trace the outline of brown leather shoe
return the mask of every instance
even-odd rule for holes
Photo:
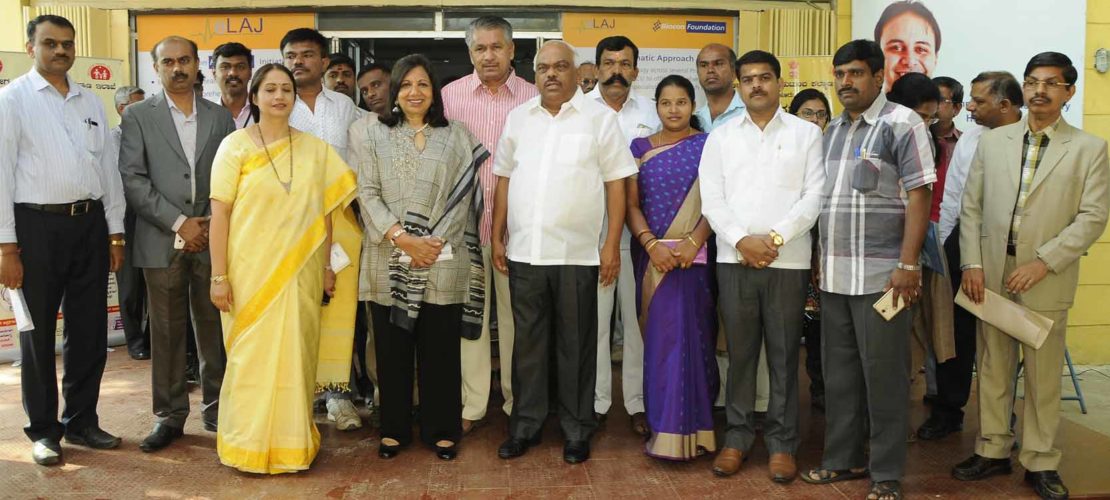
[[[779,483],[787,483],[793,481],[797,474],[797,469],[795,459],[793,455],[788,453],[775,453],[770,456],[769,463],[769,467],[772,480]]]
[[[718,476],[724,477],[733,475],[739,471],[743,460],[742,452],[734,448],[722,448],[713,462],[713,473]]]

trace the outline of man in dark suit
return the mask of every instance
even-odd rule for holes
[[[158,419],[153,431],[139,446],[146,453],[163,448],[182,435],[189,405],[185,374],[188,310],[191,314],[200,361],[204,427],[211,432],[217,429],[218,400],[225,362],[219,313],[209,299],[210,264],[207,235],[208,195],[212,162],[221,140],[236,129],[229,111],[198,96],[194,88],[198,69],[197,44],[184,38],[171,36],[158,43],[151,52],[164,90],[124,112],[119,163],[128,204],[138,215],[134,236],[134,266],[143,269],[147,284],[151,330],[153,410]]]

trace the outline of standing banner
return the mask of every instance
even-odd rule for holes
[[[153,66],[151,51],[158,42],[168,36],[175,35],[182,36],[197,43],[200,62],[200,69],[204,76],[204,97],[214,102],[220,102],[220,94],[213,72],[215,64],[211,54],[219,45],[229,42],[239,42],[252,50],[254,68],[270,63],[282,63],[279,42],[287,32],[295,28],[315,28],[315,16],[311,13],[242,13],[186,14],[144,14],[136,16],[138,85],[149,94],[161,91],[161,84]]]
[[[886,57],[885,78],[888,86],[906,72],[921,72],[931,77],[948,76],[962,82],[965,91],[964,100],[969,102],[971,80],[982,71],[1009,71],[1021,82],[1025,66],[1032,56],[1045,51],[1065,53],[1079,71],[1078,86],[1082,89],[1085,68],[1086,0],[1061,0],[1050,2],[1016,2],[1012,0],[852,0],[852,38],[874,39],[882,46]],[[1083,99],[1080,91],[1065,107],[1063,115],[1070,124],[1081,128]],[[971,123],[965,110],[956,121]]]
[[[78,57],[69,73],[70,77],[74,82],[95,93],[104,102],[106,114],[111,125],[115,126],[119,121],[118,115],[114,110],[114,94],[117,87],[124,84],[125,76],[121,74],[122,62],[118,60]],[[0,361],[10,361],[20,358],[19,337],[7,290],[2,290],[0,294]],[[32,69],[34,61],[25,52],[0,52],[0,89]],[[107,325],[109,346],[123,343],[123,330],[119,312],[118,297],[114,276],[110,272],[106,284],[108,291],[108,318]],[[56,328],[56,347],[60,352],[64,325],[61,312],[58,312],[59,321]]]
[[[821,91],[829,101],[831,107],[830,114],[834,116],[840,108],[834,88],[834,80],[832,74],[832,56],[787,56],[779,58],[783,83],[780,95],[780,103],[784,110],[788,110],[789,106],[795,95],[805,89],[811,88]]]
[[[697,15],[665,14],[582,13],[568,12],[562,15],[563,40],[575,47],[577,63],[595,62],[597,42],[609,36],[622,35],[628,37],[639,49],[638,67],[639,75],[633,86],[633,90],[653,98],[655,87],[659,81],[671,74],[678,74],[686,77],[695,85],[697,106],[706,102],[697,77],[696,57],[701,48],[711,43],[719,43],[728,47],[735,47],[736,35],[736,17]]]

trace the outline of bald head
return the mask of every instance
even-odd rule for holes
[[[578,68],[577,73],[578,83],[583,92],[587,93],[593,90],[598,82],[596,64],[589,62],[583,62]]]
[[[560,40],[552,40],[544,43],[538,51],[535,59],[536,85],[539,90],[543,107],[553,113],[557,113],[562,104],[570,100],[579,89],[576,83],[577,71],[573,47]]]
[[[715,43],[704,46],[697,56],[697,67],[700,84],[707,95],[718,95],[728,92],[735,77],[735,68],[736,54],[730,47]]]

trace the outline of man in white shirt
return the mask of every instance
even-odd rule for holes
[[[60,440],[99,449],[116,448],[121,440],[100,429],[96,409],[107,350],[107,273],[117,271],[124,257],[123,194],[118,172],[107,150],[112,143],[101,99],[69,78],[68,73],[75,60],[75,28],[65,17],[43,14],[28,22],[26,50],[34,60],[33,68],[0,91],[0,286],[22,293],[34,327],[20,332],[22,401],[28,420],[23,431],[33,443],[32,458],[39,465],[53,465],[61,462]],[[64,303],[66,325],[62,359],[65,373],[63,392],[65,406],[59,423],[55,347],[57,312]]]
[[[149,329],[146,310],[146,297],[145,282],[142,271],[134,267],[131,252],[134,246],[125,247],[125,257],[118,271],[115,273],[119,297],[120,315],[128,351],[131,358],[137,360],[149,360],[151,356]],[[124,109],[137,102],[141,102],[145,97],[144,89],[134,86],[121,86],[115,91],[114,102],[117,113],[122,116]],[[106,152],[112,156],[111,164],[118,164],[118,158],[121,130],[119,126],[111,129],[112,143]],[[137,216],[132,209],[126,208],[124,222],[125,234],[133,234]]]
[[[727,422],[725,443],[713,465],[714,474],[725,476],[736,473],[754,441],[755,379],[761,344],[765,343],[772,390],[764,430],[773,481],[790,482],[796,475],[795,454],[798,442],[798,356],[807,286],[810,276],[812,242],[810,232],[819,215],[825,176],[821,153],[821,129],[780,109],[781,65],[771,53],[755,50],[743,55],[737,62],[741,96],[747,108],[743,114],[713,131],[707,140],[699,169],[703,211],[717,235],[717,264],[720,310],[728,343],[730,363],[727,384]]]
[[[217,47],[212,54],[214,61],[214,75],[221,94],[221,103],[231,114],[238,130],[254,123],[252,108],[248,98],[248,88],[253,69],[253,56],[249,48],[238,42],[228,42]]]
[[[212,164],[221,141],[237,129],[228,110],[197,95],[194,88],[198,66],[197,47],[193,41],[172,35],[156,44],[151,54],[164,91],[123,112],[119,167],[129,205],[138,215],[132,239],[134,266],[143,269],[150,308],[152,359],[152,404],[157,420],[152,432],[139,444],[142,452],[160,451],[182,435],[190,407],[185,374],[189,311],[194,329],[200,370],[203,421],[206,431],[217,431],[218,404],[225,363],[220,315],[209,298],[211,264],[208,252],[208,189]]]
[[[298,28],[287,32],[280,44],[285,66],[293,72],[297,85],[297,97],[290,119],[290,125],[299,130],[313,134],[335,148],[342,158],[347,159],[348,130],[353,122],[358,119],[358,110],[351,99],[346,95],[324,88],[323,76],[329,64],[327,39],[316,30],[309,28]]]
[[[959,219],[965,183],[981,136],[986,131],[1021,121],[1024,98],[1021,85],[1010,72],[982,72],[973,79],[967,110],[978,125],[963,133],[955,146],[948,167],[940,211],[939,233],[944,246],[953,292],[958,291],[962,280]],[[964,408],[970,396],[977,341],[977,319],[961,306],[953,309],[953,331],[956,356],[936,365],[937,394],[931,405],[930,417],[918,431],[918,437],[925,440],[936,439],[961,430],[964,418]]]
[[[294,128],[312,134],[331,145],[346,162],[347,156],[348,133],[351,124],[359,118],[358,109],[347,95],[327,89],[323,83],[323,77],[330,63],[327,50],[328,40],[316,30],[309,28],[297,28],[286,33],[280,43],[284,64],[293,73],[296,83],[297,97],[288,123]],[[361,419],[352,401],[353,393],[349,391],[326,391],[325,400],[329,421],[334,421],[338,430],[355,430],[362,427]],[[364,330],[369,323],[362,318],[365,309],[356,307],[356,330]],[[350,388],[356,385],[356,373],[357,367],[353,366]],[[356,343],[360,343],[364,337],[356,333]],[[356,347],[353,359],[359,359]]]
[[[358,90],[355,77],[356,73],[354,61],[348,56],[342,53],[333,53],[328,56],[329,62],[323,80],[325,88],[348,96],[357,107],[357,102]]]
[[[509,275],[515,334],[512,369],[514,406],[509,423],[509,439],[497,450],[501,459],[520,457],[539,440],[548,412],[548,380],[550,353],[554,349],[557,364],[560,423],[566,440],[563,457],[567,463],[579,463],[589,458],[589,440],[598,423],[592,409],[596,372],[598,283],[611,286],[620,272],[620,236],[624,223],[625,197],[623,180],[638,171],[618,122],[616,113],[582,94],[575,81],[576,71],[573,48],[558,40],[545,43],[536,55],[536,85],[541,94],[511,111],[507,120],[493,169],[497,179],[491,241],[495,269]]]
[[[612,391],[612,377],[610,341],[615,300],[620,304],[620,331],[612,335],[616,345],[623,345],[622,360],[622,387],[625,409],[630,416],[633,431],[645,437],[648,431],[644,410],[643,393],[643,344],[636,312],[635,284],[630,253],[631,234],[624,228],[621,238],[621,273],[615,286],[601,286],[598,292],[598,329],[597,376],[594,409],[603,419],[611,407]],[[632,41],[622,36],[612,36],[601,40],[595,49],[599,84],[586,97],[615,111],[628,148],[632,140],[654,133],[661,125],[652,99],[632,93],[630,88],[638,75],[638,49]]]

